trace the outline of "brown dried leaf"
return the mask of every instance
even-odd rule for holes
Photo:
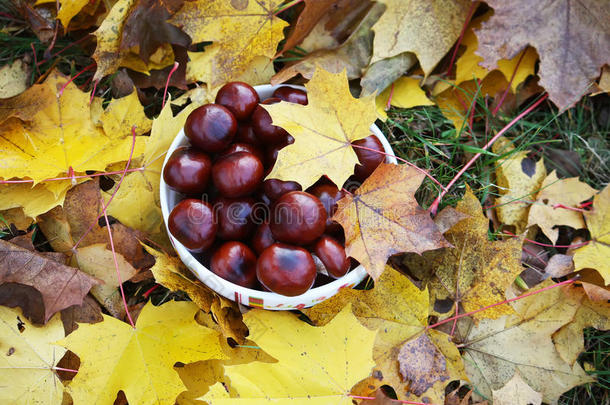
[[[438,381],[446,381],[451,377],[447,371],[446,360],[444,356],[430,340],[429,336],[425,334],[421,334],[416,338],[405,343],[400,349],[398,356],[399,369],[402,376],[410,385],[410,389],[415,395],[420,396]]]
[[[300,44],[303,40],[311,31],[322,17],[328,13],[333,6],[337,6],[338,0],[305,0],[305,6],[294,25],[292,31],[286,40],[281,53],[282,54],[289,50],[293,49],[296,45]]]
[[[451,246],[444,238],[427,211],[423,210],[414,198],[414,194],[419,187],[425,175],[419,171],[407,165],[395,165],[382,163],[354,194],[345,197],[339,201],[337,211],[333,219],[341,224],[346,232],[346,253],[360,262],[374,279],[378,279],[383,271],[387,259],[394,254],[406,252],[422,253],[426,251]]]
[[[45,323],[57,312],[73,305],[80,305],[90,289],[99,283],[98,280],[82,272],[76,268],[64,265],[35,252],[29,251],[0,239],[0,285],[7,283],[15,283],[33,288],[41,295],[44,309],[41,313],[42,317],[36,321]],[[18,303],[19,307],[25,304]]]
[[[610,64],[610,33],[609,29],[610,11],[606,0],[585,0],[574,2],[564,0],[549,2],[532,2],[525,0],[507,2],[500,0],[491,0],[486,2],[495,10],[493,16],[476,32],[479,42],[477,53],[484,58],[483,65],[490,70],[495,68],[499,59],[512,59],[528,45],[534,46],[540,57],[540,83],[548,92],[552,101],[562,110],[572,107],[584,94],[589,92],[603,65]]]
[[[130,13],[126,19],[123,27],[120,48],[127,51],[133,47],[139,47],[139,55],[147,64],[151,55],[162,45],[166,43],[175,44],[187,48],[190,44],[190,40],[189,36],[177,27],[166,21],[183,6],[184,0],[138,0],[131,8]]]

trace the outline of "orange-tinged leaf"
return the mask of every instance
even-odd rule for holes
[[[601,192],[594,197],[592,212],[585,213],[585,219],[592,239],[589,244],[574,251],[574,258],[575,270],[579,270],[585,268],[591,268],[597,270],[604,280],[606,285],[610,284],[610,244],[610,186],[606,186]]]
[[[67,84],[69,79],[54,71],[45,79],[44,86],[50,90],[42,94],[51,99],[26,122],[22,122],[14,118],[7,120],[0,128],[0,159],[3,163],[0,169],[0,177],[6,178],[19,177],[31,178],[36,182],[59,175],[65,176],[72,169],[76,172],[84,172],[88,170],[103,170],[111,163],[127,160],[130,154],[132,143],[131,133],[107,133],[96,127],[91,119],[88,94],[78,89],[74,83]],[[18,97],[37,97],[41,94],[36,90],[27,90]],[[143,145],[139,136],[136,140],[134,156],[139,154]],[[20,108],[15,105],[12,109]],[[63,93],[59,93],[64,86]]]
[[[220,47],[220,51],[216,53],[211,62],[214,75],[208,85],[212,88],[217,88],[220,84],[233,80],[243,74],[257,56],[265,56],[271,58],[275,55],[278,43],[283,37],[283,30],[287,23],[274,15],[276,8],[283,2],[279,0],[249,1],[198,0],[186,2],[182,8],[173,16],[170,22],[175,25],[182,28],[191,38],[193,43],[198,43],[204,41],[211,41]]]
[[[397,253],[412,252],[420,254],[426,251],[451,246],[442,235],[428,212],[422,209],[415,199],[414,194],[419,187],[425,175],[413,167],[405,165],[395,165],[382,163],[354,194],[346,196],[338,202],[338,208],[332,219],[341,224],[345,230],[347,254],[359,261],[374,279],[378,279],[384,269],[385,263],[390,256]]]
[[[305,0],[305,6],[303,10],[300,14],[295,24],[282,49],[282,53],[292,49],[297,45],[301,43],[305,37],[309,34],[321,18],[327,14],[333,6],[336,6],[337,0]]]
[[[479,43],[477,53],[484,58],[483,65],[490,69],[494,68],[500,59],[512,59],[528,45],[534,46],[540,56],[540,85],[546,89],[552,101],[562,110],[574,105],[589,90],[591,85],[600,74],[601,68],[606,64],[610,64],[610,33],[607,22],[610,18],[607,0],[592,0],[573,2],[566,0],[532,3],[527,0],[513,1],[491,0],[486,2],[495,10],[493,16],[476,32]]]
[[[269,112],[274,124],[287,130],[294,138],[295,142],[280,150],[277,161],[268,178],[297,181],[304,189],[316,182],[323,175],[327,175],[335,184],[342,185],[353,172],[354,165],[359,162],[350,142],[370,136],[370,125],[374,123],[376,116],[373,95],[358,99],[352,98],[345,72],[334,74],[318,68],[310,82],[306,84],[308,95],[308,105],[303,105],[285,102],[262,106]]]
[[[476,197],[468,190],[455,209],[469,217],[462,220],[445,233],[445,237],[454,247],[447,248],[425,253],[421,256],[409,255],[405,258],[405,263],[414,274],[425,282],[431,293],[432,303],[448,299],[459,302],[465,310],[469,312],[504,300],[506,290],[523,269],[521,263],[521,246],[523,241],[519,238],[490,242],[488,238],[488,220],[484,215],[480,204]],[[473,315],[476,319],[489,318],[496,318],[512,312],[511,306],[498,306]]]

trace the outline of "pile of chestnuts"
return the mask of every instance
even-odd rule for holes
[[[343,227],[330,219],[336,208],[337,201],[345,195],[343,187],[339,188],[325,176],[304,192],[298,182],[264,178],[270,173],[280,150],[295,141],[284,129],[273,125],[269,113],[259,104],[273,104],[282,101],[306,105],[308,101],[305,91],[288,87],[277,88],[271,98],[261,101],[255,89],[243,82],[231,82],[220,88],[214,103],[198,107],[187,118],[184,129],[191,146],[177,148],[169,158],[163,170],[163,177],[168,186],[183,195],[183,199],[174,207],[168,219],[170,233],[217,275],[232,283],[245,287],[270,291],[287,296],[301,295],[315,284],[320,285],[344,275],[358,263],[345,254]],[[368,149],[354,148],[360,163],[355,166],[354,174],[348,181],[351,185],[364,181],[384,159],[382,143],[372,135],[353,143]]]

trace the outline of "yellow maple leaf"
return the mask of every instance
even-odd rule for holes
[[[171,110],[171,103],[168,101],[157,118],[153,120],[150,137],[147,137],[144,149],[142,163],[146,169],[127,174],[107,210],[108,215],[113,216],[127,226],[151,234],[158,233],[163,222],[160,206],[159,185],[163,162],[168,149],[177,134],[183,127],[187,117],[198,105],[193,103],[188,106],[174,117]],[[114,189],[104,193],[104,198],[108,200]]]
[[[318,68],[313,77],[306,85],[309,101],[307,105],[284,102],[272,105],[262,105],[270,114],[273,124],[286,129],[294,138],[295,142],[280,150],[277,161],[268,177],[295,181],[301,184],[304,189],[316,182],[322,175],[326,175],[336,184],[342,185],[353,172],[354,165],[359,162],[350,142],[370,136],[370,125],[374,123],[376,116],[373,95],[358,99],[352,97],[345,72],[334,74]]]
[[[131,94],[121,98],[112,100],[101,114],[100,119],[103,129],[106,134],[124,134],[131,133],[131,128],[135,126],[136,135],[141,135],[151,130],[152,121],[144,114],[144,109],[139,100],[135,89]]]
[[[191,38],[194,44],[204,41],[211,41],[217,46],[213,49],[214,57],[209,60],[213,75],[208,83],[211,88],[216,88],[221,84],[232,80],[236,77],[245,73],[256,57],[263,56],[271,58],[275,55],[279,41],[283,38],[283,30],[288,24],[274,15],[277,7],[281,4],[282,0],[250,1],[229,2],[222,0],[199,0],[187,2],[169,21],[184,30]]]
[[[461,45],[466,48],[464,52],[456,61],[456,74],[455,83],[459,84],[463,82],[475,79],[483,79],[491,72],[479,64],[484,59],[475,53],[478,47],[478,40],[473,30],[479,29],[483,21],[486,21],[492,14],[491,10],[484,15],[472,20],[462,39]],[[497,68],[504,76],[507,82],[514,76],[510,86],[513,93],[516,92],[518,85],[524,81],[530,75],[535,74],[535,66],[538,58],[535,49],[528,47],[509,60],[503,59],[498,61]]]
[[[493,153],[507,156],[496,161],[496,182],[500,196],[494,200],[499,221],[504,224],[515,226],[516,233],[521,234],[527,226],[529,210],[547,174],[543,159],[536,161],[528,156],[529,151],[514,151],[514,147],[508,139],[502,137],[496,141],[492,147]]]
[[[431,403],[442,403],[447,382],[456,379],[464,379],[465,375],[458,349],[451,342],[446,334],[433,330],[421,334],[427,324],[429,303],[427,289],[420,290],[407,277],[388,266],[371,290],[344,289],[331,298],[303,311],[316,325],[324,325],[347,305],[351,304],[354,314],[363,325],[372,330],[378,330],[373,351],[373,357],[376,364],[373,374],[382,377],[366,379],[366,383],[376,388],[386,384],[392,386],[400,400],[417,400],[426,397]],[[404,354],[407,349],[413,348],[415,354],[422,356],[426,353],[442,353],[440,363],[425,370],[410,370],[402,375],[398,366],[399,358],[402,352],[402,364],[414,367],[422,363],[422,358],[414,361]]]
[[[432,298],[431,307],[435,302],[449,299],[460,303],[467,312],[473,311],[504,300],[506,291],[523,269],[521,263],[521,251],[522,239],[514,238],[504,241],[489,242],[488,237],[489,221],[484,215],[479,201],[469,189],[455,209],[469,216],[455,225],[445,233],[445,237],[454,247],[425,252],[420,256],[411,254],[406,257],[404,262],[415,275],[427,283]],[[512,312],[511,306],[498,306],[472,315],[475,319],[490,318],[494,319]],[[446,313],[431,312],[440,316],[447,316]]]
[[[549,290],[512,302],[515,314],[497,319],[484,319],[475,325],[467,321],[458,323],[466,372],[472,384],[480,394],[488,398],[492,397],[492,391],[502,388],[517,371],[529,386],[542,394],[544,402],[555,403],[562,393],[577,385],[593,381],[584,371],[579,364],[569,365],[559,355],[550,337],[557,330],[572,320],[577,308],[573,300],[568,299],[558,287]],[[535,289],[553,285],[550,280]]]
[[[33,218],[46,212],[58,205],[63,205],[67,191],[72,187],[72,183],[69,180],[65,181],[56,181],[44,183],[39,183],[34,186],[30,183],[12,184],[4,184],[0,185],[0,210],[4,210],[19,207],[23,207],[24,214],[29,217]]]
[[[558,353],[564,361],[571,365],[575,363],[579,355],[585,350],[584,343],[583,329],[593,327],[599,330],[610,330],[610,306],[607,302],[594,302],[589,299],[584,289],[574,285],[569,285],[562,288],[568,299],[574,302],[577,308],[570,322],[563,326],[552,335],[552,338]]]
[[[590,199],[597,191],[591,187],[586,183],[579,181],[577,177],[562,179],[558,179],[555,170],[545,178],[537,195],[536,200],[529,209],[528,222],[527,227],[534,225],[538,225],[544,234],[555,244],[559,235],[559,230],[553,227],[561,225],[569,226],[575,229],[580,229],[586,227],[582,213],[572,210],[554,207],[559,204],[568,207],[576,207],[580,202]]]
[[[422,68],[427,76],[455,43],[463,27],[471,2],[466,0],[453,1],[449,0],[381,0],[387,7],[385,12],[373,27],[375,32],[374,43],[374,51],[371,63],[406,52],[412,52],[416,54]]]
[[[231,388],[235,390],[237,397],[231,397],[220,383],[215,384],[205,396],[199,399],[212,404],[248,404],[256,405],[267,404],[271,402],[279,404],[335,404],[352,405],[352,400],[348,395],[353,385],[368,375],[374,363],[372,359],[372,349],[376,333],[362,326],[351,312],[350,304],[324,327],[313,327],[298,319],[294,314],[278,311],[252,310],[243,317],[251,333],[251,337],[261,349],[277,360],[277,363],[268,363],[256,362],[225,367],[225,372],[229,379]]]
[[[55,341],[64,337],[64,331],[60,315],[56,315],[47,322],[44,327],[34,326],[22,315],[20,310],[0,306],[0,349],[2,353],[0,357],[0,367],[2,375],[2,383],[0,383],[0,402],[4,404],[36,404],[43,400],[45,404],[61,404],[63,396],[63,385],[53,369],[65,353],[65,349],[52,344]]]
[[[127,160],[132,148],[132,133],[106,133],[95,126],[91,119],[88,94],[81,91],[72,83],[67,84],[69,79],[54,71],[45,79],[44,86],[51,90],[45,94],[53,99],[34,115],[30,121],[22,122],[15,118],[9,118],[0,129],[0,159],[3,163],[0,167],[0,177],[6,178],[19,177],[32,179],[36,182],[59,175],[65,176],[72,169],[76,172],[84,172],[88,170],[104,170],[110,163]],[[139,136],[136,140],[134,156],[139,154],[143,145]],[[19,97],[29,95],[29,89]],[[65,86],[62,94],[59,90]]]
[[[59,0],[60,7],[56,17],[61,21],[65,31],[66,30],[72,18],[78,14],[91,0]],[[48,3],[56,4],[55,0],[37,0],[36,5]]]
[[[217,53],[222,51],[221,46],[214,44],[207,46],[205,52],[188,52],[189,58],[189,63],[187,64],[186,75],[187,80],[204,82],[216,87],[210,89],[211,95],[215,94],[221,85],[226,83],[215,80],[217,73],[214,69],[213,61]],[[254,57],[243,73],[236,72],[227,72],[226,82],[233,81],[240,81],[245,82],[253,86],[261,84],[266,84],[270,82],[271,78],[275,72],[272,59],[265,56]]]
[[[389,99],[391,105],[400,108],[410,108],[418,106],[432,105],[434,104],[426,95],[425,91],[420,87],[418,79],[411,77],[405,77],[403,76],[394,82],[392,86],[389,87],[376,97],[377,113],[384,120],[388,118],[385,110]]]
[[[79,328],[58,343],[80,356],[81,364],[79,370],[69,386],[69,391],[75,403],[113,404],[119,389],[124,392],[129,402],[143,405],[152,404],[165,405],[173,402],[177,395],[185,389],[178,375],[172,367],[177,362],[187,363],[209,359],[221,359],[226,357],[220,346],[217,332],[196,323],[194,318],[198,308],[193,302],[178,302],[172,301],[156,308],[150,302],[142,309],[134,329],[129,325],[114,318],[104,315],[104,321],[94,324],[79,324]]]
[[[601,192],[594,197],[592,213],[585,213],[585,219],[592,239],[588,244],[574,251],[574,260],[575,270],[590,268],[597,270],[603,278],[606,285],[610,284],[610,244],[610,186],[606,186]]]

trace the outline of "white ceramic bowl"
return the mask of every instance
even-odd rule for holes
[[[364,279],[367,273],[361,265],[352,270],[342,277],[327,284],[313,288],[301,295],[292,297],[283,296],[275,293],[256,290],[243,287],[232,283],[218,276],[203,265],[178,241],[170,233],[167,229],[171,242],[183,263],[205,284],[222,296],[248,306],[276,310],[300,309],[312,306],[333,296],[341,289],[354,287]],[[161,176],[160,187],[160,199],[163,218],[167,228],[167,220],[170,213],[174,206],[182,200],[183,196],[168,187]],[[182,129],[177,135],[169,148],[164,161],[163,168],[174,149],[190,144]],[[274,90],[282,86],[261,85],[254,87],[261,100],[271,97]],[[390,144],[377,126],[373,124],[370,128],[371,133],[378,137],[387,153],[393,154]],[[386,156],[386,162],[397,164],[396,159],[392,156]],[[302,86],[291,86],[292,87],[305,90]]]

